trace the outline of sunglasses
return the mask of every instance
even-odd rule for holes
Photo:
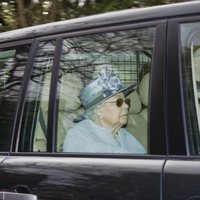
[[[117,108],[118,107],[122,107],[122,106],[124,102],[130,107],[130,99],[128,98],[125,99],[119,98],[115,101],[111,102],[104,102],[107,103],[116,103]]]

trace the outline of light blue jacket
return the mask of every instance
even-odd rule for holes
[[[85,119],[79,123],[69,130],[65,138],[64,142],[63,151],[66,152],[82,152],[105,153],[146,153],[144,148],[143,147],[126,129],[122,128],[119,130],[118,135],[118,139],[116,139],[109,129],[99,126],[94,123],[90,120],[89,119]]]

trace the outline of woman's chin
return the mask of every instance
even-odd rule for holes
[[[128,116],[122,116],[120,120],[122,122],[120,123],[124,125],[127,124],[128,120]]]

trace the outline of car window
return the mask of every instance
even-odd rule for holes
[[[23,151],[27,152],[30,151],[41,152],[39,151],[45,152],[47,148],[47,119],[48,113],[49,95],[51,76],[52,72],[53,60],[55,48],[55,41],[48,41],[46,42],[42,42],[40,43],[34,60],[33,67],[31,74],[25,99],[25,103],[20,132],[19,151]]]
[[[17,46],[10,48],[1,49],[0,52],[0,109],[0,125],[1,129],[0,140],[0,151],[9,151],[13,128],[15,113],[21,86],[23,77],[27,62],[30,45],[19,45],[21,46]]]
[[[148,121],[148,99],[149,81],[153,51],[153,47],[155,34],[155,28],[144,28],[132,30],[118,31],[63,39],[62,53],[60,61],[60,65],[58,89],[57,124],[57,152],[79,152],[83,153],[87,152],[114,153],[118,152],[123,153],[127,152],[125,146],[130,144],[130,150],[134,146],[138,145],[138,149],[137,153],[142,153],[147,152],[148,146],[148,135],[147,131]],[[96,93],[92,94],[91,87],[86,93],[85,98],[81,100],[80,96],[82,95],[81,91],[87,86],[98,78],[103,76],[107,80],[108,77],[115,76],[119,78],[124,88],[135,85],[134,91],[132,90],[127,96],[131,101],[129,109],[128,123],[122,127],[129,133],[131,142],[133,137],[136,144],[127,141],[128,139],[119,131],[120,134],[114,135],[114,139],[108,138],[106,134],[102,136],[106,130],[102,128],[101,123],[94,123],[98,120],[90,120],[94,116],[89,116],[90,105],[83,106],[85,100],[86,105]],[[140,151],[139,143],[145,151]],[[95,90],[97,85],[90,86]],[[100,104],[91,102],[95,104],[93,108]],[[109,104],[110,109],[114,104]],[[88,116],[82,116],[86,112]],[[95,99],[97,103],[101,100]],[[95,133],[92,135],[94,127]]]
[[[191,154],[195,155],[200,153],[200,27],[200,22],[194,23],[186,23],[181,25],[181,38],[182,54],[183,78],[184,100],[184,104],[186,121],[186,125],[188,140],[189,149]]]

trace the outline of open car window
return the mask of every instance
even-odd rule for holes
[[[80,99],[80,94],[81,90],[97,77],[102,69],[107,69],[118,77],[125,88],[131,85],[135,85],[134,91],[127,96],[131,101],[128,114],[128,121],[123,127],[134,141],[133,145],[126,137],[127,145],[131,147],[137,146],[143,148],[142,153],[147,153],[149,144],[148,141],[148,105],[149,83],[155,34],[155,27],[149,27],[132,30],[128,30],[88,35],[77,37],[63,38],[62,48],[62,52],[60,56],[59,69],[56,97],[56,139],[55,144],[56,148],[56,152],[68,152],[64,147],[69,130],[79,123],[75,120],[86,110]],[[54,41],[40,42],[35,58],[26,96],[21,128],[19,146],[19,151],[24,152],[47,152],[47,132],[49,100],[49,95],[56,42]],[[93,146],[93,140],[98,143],[98,139],[91,139],[90,136],[84,135],[82,140],[78,137],[85,146],[89,146],[89,140]],[[74,146],[70,141],[67,148],[71,145],[75,147],[80,146],[76,144]],[[107,153],[103,151],[93,151],[93,153]],[[80,150],[79,153],[87,153],[87,150]],[[110,143],[106,147],[110,149]],[[72,149],[70,153],[76,152]],[[116,152],[127,152],[122,150]],[[116,153],[111,151],[109,153]]]
[[[86,150],[81,151],[81,145],[90,146],[89,143],[98,143],[99,138],[93,138],[88,135],[90,131],[86,131],[85,136],[77,136],[77,139],[81,142],[72,144],[73,140],[68,142],[67,135],[70,129],[77,125],[76,118],[84,112],[84,107],[79,97],[81,90],[98,77],[100,71],[103,69],[109,70],[117,76],[125,87],[135,84],[136,88],[134,92],[130,93],[128,97],[131,99],[131,104],[129,110],[128,122],[125,128],[143,146],[146,152],[148,151],[148,135],[147,131],[148,121],[148,98],[149,82],[155,32],[155,28],[142,28],[142,29],[119,31],[79,37],[63,39],[62,53],[60,61],[59,81],[58,90],[57,123],[57,152],[72,152],[77,151],[81,153],[90,152],[102,152],[96,147],[86,148]],[[96,150],[91,150],[92,148],[96,148]],[[71,150],[69,146],[73,146]],[[66,143],[64,148],[64,142]],[[78,145],[80,148],[76,148]],[[74,146],[76,150],[73,150]],[[81,135],[84,131],[83,129]]]

